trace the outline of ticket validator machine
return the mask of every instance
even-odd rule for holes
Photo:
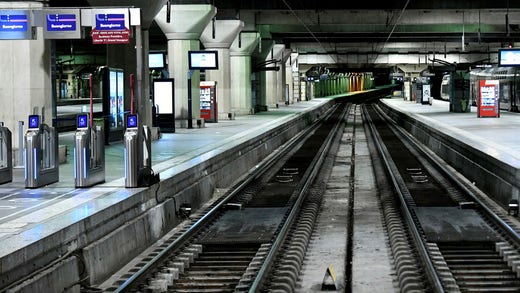
[[[3,122],[0,122],[0,184],[6,183],[12,181],[12,135],[10,131],[7,127],[4,127]]]
[[[145,125],[139,127],[137,114],[128,114],[126,117],[126,130],[124,136],[124,140],[125,148],[124,152],[125,168],[125,187],[141,187],[150,186],[158,182],[159,182],[159,176],[153,172],[151,164],[151,132],[149,127]]]
[[[102,128],[98,126],[91,127],[88,114],[77,114],[77,129],[75,134],[74,163],[74,169],[75,187],[88,187],[105,181],[105,162],[104,139],[104,134]]]
[[[39,115],[30,115],[28,129],[24,136],[24,141],[25,147],[24,151],[25,157],[25,184],[26,188],[36,188],[60,181],[59,180],[58,149],[58,136],[55,129],[45,124],[41,123]]]

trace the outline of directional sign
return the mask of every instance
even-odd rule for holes
[[[8,40],[25,39],[32,39],[33,37],[30,19],[30,11],[26,10],[0,10],[0,39]]]
[[[97,10],[93,11],[94,19],[91,35],[92,36],[93,44],[128,44],[130,39],[129,20],[129,16],[128,9],[108,9],[104,10]]]
[[[47,25],[46,27],[48,31],[75,31],[77,27],[76,22],[77,24],[76,15],[74,14],[47,14],[46,19]]]
[[[44,20],[44,38],[49,39],[78,39],[82,37],[81,31],[80,18],[80,9],[58,9],[56,10],[45,10],[43,14]]]

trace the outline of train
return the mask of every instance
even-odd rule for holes
[[[519,112],[518,106],[520,95],[520,74],[517,67],[502,67],[496,65],[480,68],[473,68],[469,70],[469,96],[471,100],[470,102],[472,106],[477,106],[480,80],[499,80],[499,89],[500,109],[508,111]],[[451,74],[445,74],[442,78],[440,89],[440,98],[443,100],[449,101],[452,81]]]
[[[442,100],[449,101],[450,93],[450,83],[451,77],[450,79],[450,74],[444,74],[442,78],[440,88],[440,97]]]

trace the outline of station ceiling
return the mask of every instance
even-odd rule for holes
[[[282,44],[300,54],[416,54],[426,54],[430,53],[445,54],[496,53],[498,49],[509,45],[520,46],[520,1],[506,0],[481,0],[477,1],[449,0],[407,0],[378,2],[370,1],[284,0],[214,0],[210,1],[190,0],[171,0],[171,4],[211,4],[217,7],[217,19],[244,19],[246,31],[259,31],[263,39],[272,39],[275,43]],[[166,40],[153,22],[150,30],[151,44]],[[50,6],[70,6],[70,0],[50,0]],[[74,1],[76,6],[84,2],[84,6],[89,6],[85,0]],[[107,0],[107,5],[113,1]],[[163,0],[149,0],[154,2]]]

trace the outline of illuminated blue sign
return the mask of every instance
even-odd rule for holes
[[[75,14],[47,14],[46,18],[47,27],[47,31],[61,32],[66,31],[76,31],[76,23],[77,23]]]
[[[96,14],[96,25],[95,29],[99,31],[110,31],[125,30],[125,14]]]
[[[31,34],[29,16],[29,11],[19,10],[0,10],[0,39],[31,39]]]
[[[16,32],[20,32],[20,31],[24,32],[27,31],[27,21],[28,23],[27,15],[11,15],[7,14],[9,15],[0,15],[0,31]]]
[[[81,18],[80,9],[56,8],[58,9],[47,9],[41,12],[41,15],[37,15],[37,19],[41,19],[43,28],[43,35],[45,39],[78,39],[82,38]]]
[[[39,128],[40,123],[40,119],[39,115],[29,115],[29,129],[35,129]]]

